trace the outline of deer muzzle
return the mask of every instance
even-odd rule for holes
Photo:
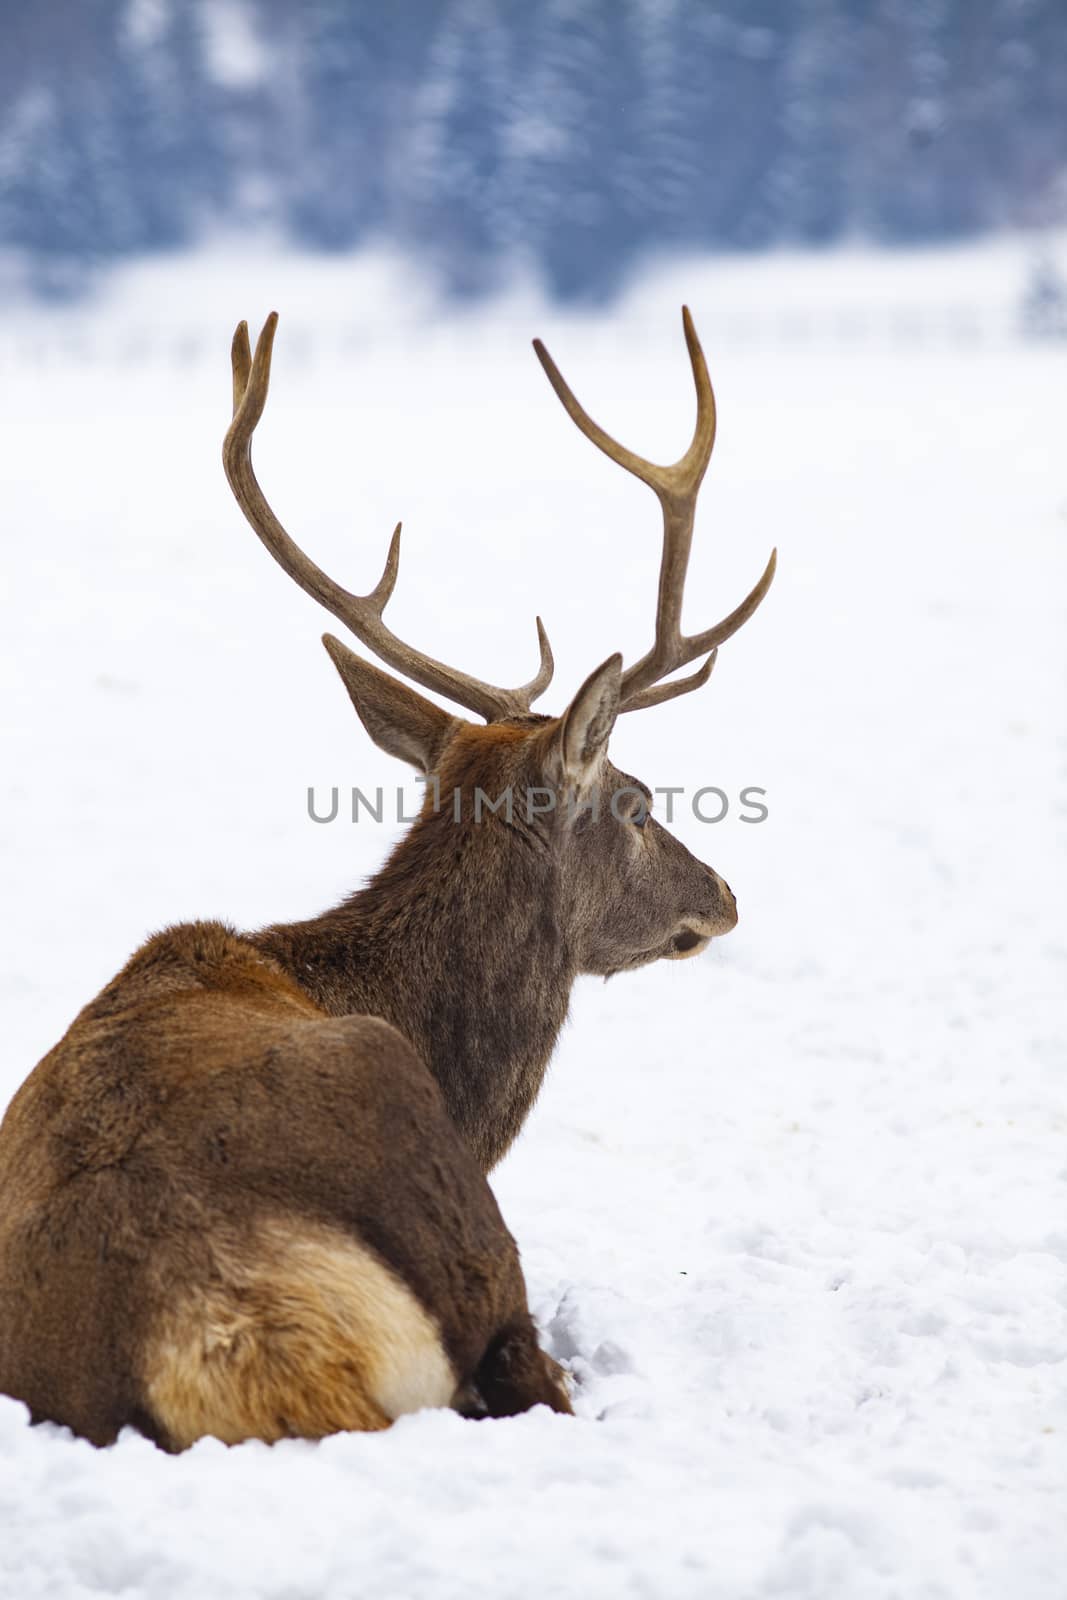
[[[712,880],[715,905],[710,913],[686,916],[672,936],[666,955],[668,959],[686,959],[701,953],[712,939],[730,932],[736,926],[738,917],[736,900],[730,888],[717,874],[708,869],[708,877]]]

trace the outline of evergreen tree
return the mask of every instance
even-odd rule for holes
[[[1064,0],[545,0],[302,0],[211,0],[204,6],[169,0],[43,0],[8,9],[0,67],[0,247],[27,252],[45,289],[80,284],[87,263],[192,241],[218,222],[250,228],[266,222],[313,249],[348,249],[369,238],[389,239],[432,268],[455,294],[480,294],[502,280],[517,260],[536,268],[556,295],[581,299],[611,294],[641,260],[670,249],[747,249],[780,242],[827,244],[855,235],[901,242],[956,237],[982,229],[1062,223],[1067,215],[1067,16]],[[227,28],[239,47],[227,61]]]

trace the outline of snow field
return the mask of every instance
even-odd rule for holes
[[[386,1435],[227,1450],[209,1441],[172,1460],[132,1435],[102,1454],[0,1400],[0,1595],[39,1597],[537,1597],[1048,1597],[1063,1595],[1067,1326],[1067,1163],[1063,1071],[1063,353],[1037,347],[708,340],[721,427],[699,514],[685,613],[693,629],[730,610],[779,545],[774,592],[699,694],[620,722],[613,759],[652,784],[684,786],[674,827],[738,892],[740,927],[707,956],[580,988],[541,1100],[492,1184],[520,1245],[544,1341],[575,1373],[578,1416],[472,1425],[443,1412],[406,1418]],[[557,650],[551,711],[611,649],[639,654],[651,623],[660,532],[653,498],[580,439],[552,396],[525,341],[539,332],[597,420],[641,452],[669,459],[687,442],[693,409],[677,307],[684,293],[701,328],[753,303],[735,267],[659,273],[610,316],[585,320],[529,303],[445,320],[363,267],[325,279],[296,262],[263,262],[236,275],[180,263],[130,280],[90,316],[91,348],[115,357],[16,359],[19,329],[0,329],[4,498],[5,834],[0,845],[6,1034],[0,1103],[149,930],[186,917],[222,915],[245,927],[321,908],[375,869],[396,826],[308,821],[306,788],[406,783],[406,774],[368,743],[316,639],[331,622],[268,559],[231,502],[218,459],[229,404],[228,335],[237,317],[281,310],[273,394],[255,444],[260,478],[294,536],[344,584],[370,588],[399,515],[406,540],[390,622],[429,651],[501,682],[533,672],[537,609]],[[175,311],[203,326],[195,359],[121,358],[118,330],[133,312],[164,330]],[[708,785],[766,788],[767,822],[700,824],[687,797]],[[355,316],[368,334],[329,354],[286,343],[289,324],[336,326]],[[898,263],[854,264],[848,293],[882,304]],[[997,293],[997,253],[963,258],[959,282]],[[755,270],[766,304],[796,294],[789,261]]]

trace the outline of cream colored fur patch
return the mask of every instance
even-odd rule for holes
[[[275,1218],[265,1222],[247,1239],[226,1238],[215,1243],[212,1278],[201,1285],[179,1289],[158,1320],[146,1348],[143,1376],[148,1407],[175,1446],[184,1448],[205,1434],[233,1443],[247,1438],[320,1437],[337,1431],[382,1429],[404,1412],[451,1403],[457,1379],[442,1346],[438,1326],[399,1278],[353,1237],[323,1225]]]

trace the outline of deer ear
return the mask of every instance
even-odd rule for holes
[[[322,642],[339,673],[366,731],[381,749],[406,761],[428,776],[435,770],[447,741],[461,725],[462,719],[452,716],[407,685],[359,657],[332,635],[325,634]]]
[[[617,652],[595,670],[583,684],[559,722],[553,741],[555,776],[561,783],[583,789],[592,777],[604,754],[619,711],[622,657]]]

